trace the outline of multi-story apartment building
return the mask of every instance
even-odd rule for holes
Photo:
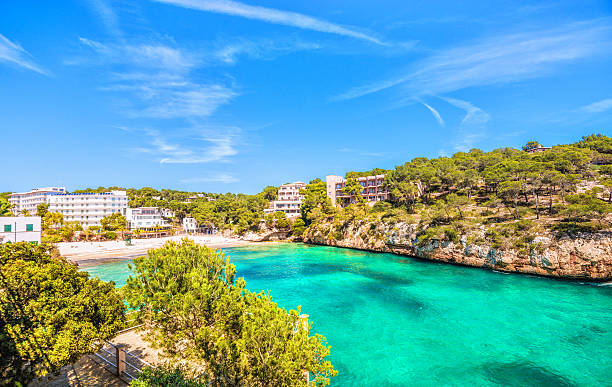
[[[299,191],[307,186],[304,182],[295,182],[288,184],[284,184],[279,187],[278,194],[278,200],[273,201],[270,208],[263,210],[267,214],[279,211],[284,212],[288,218],[299,217],[301,204],[304,197]]]
[[[40,244],[41,240],[41,217],[35,216],[19,216],[17,217],[0,217],[0,243],[5,243],[9,242],[13,243],[20,242],[29,242],[35,244]]]
[[[374,175],[372,176],[358,177],[356,179],[363,188],[361,192],[361,195],[369,205],[374,205],[376,202],[389,199],[389,191],[384,187],[385,175]],[[326,176],[327,194],[334,206],[339,206],[343,207],[356,202],[356,197],[345,193],[343,189],[345,186],[346,180],[340,176],[331,175]]]
[[[125,214],[129,229],[132,230],[139,229],[144,230],[153,229],[157,227],[166,228],[170,226],[165,222],[163,213],[158,207],[140,207],[138,208],[127,208]]]
[[[65,221],[75,221],[80,223],[85,228],[92,226],[99,226],[101,219],[114,213],[119,213],[125,216],[128,205],[128,198],[125,191],[114,191],[106,193],[98,193],[60,194],[50,195],[46,198],[49,205],[49,211],[62,213]]]
[[[66,192],[65,187],[46,187],[42,188],[32,189],[31,191],[20,193],[14,193],[10,195],[9,201],[13,206],[12,212],[17,215],[26,211],[31,215],[35,215],[38,205],[45,203],[47,203],[47,197],[50,195],[61,194]]]

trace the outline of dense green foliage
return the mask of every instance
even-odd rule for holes
[[[292,227],[292,234],[297,237],[301,236],[304,232],[306,227],[305,228],[305,223],[303,219],[301,218],[297,218],[293,223],[291,227]]]
[[[389,172],[389,170],[387,170],[379,168],[376,168],[369,171],[358,172],[352,171],[346,173],[346,179],[362,177],[378,175],[383,175]]]
[[[127,221],[125,217],[118,212],[109,215],[101,219],[100,223],[104,231],[116,231],[125,230],[127,227]]]
[[[44,211],[44,215],[41,219],[42,238],[42,242],[53,243],[64,241],[72,241],[77,231],[84,231],[79,222],[66,222],[62,214],[61,213],[49,212],[46,209],[41,207],[36,210]]]
[[[0,380],[9,385],[20,383],[25,385],[35,377],[54,372],[78,359],[83,354],[95,351],[97,339],[112,338],[124,323],[124,305],[113,284],[90,278],[86,272],[79,272],[76,266],[59,257],[53,256],[48,245],[34,246],[28,243],[0,244]]]
[[[276,212],[268,214],[263,218],[268,228],[276,228],[280,230],[288,230],[291,226],[291,221],[287,217],[285,213],[281,211],[276,211]]]
[[[201,225],[210,225],[220,229],[232,229],[237,233],[242,234],[248,231],[257,231],[259,224],[264,218],[264,210],[269,204],[262,193],[256,195],[234,194],[216,194],[208,199],[204,199],[194,200],[189,207],[189,212],[194,219]]]
[[[313,180],[303,189],[304,199],[302,200],[302,204],[300,208],[302,218],[306,224],[310,224],[314,220],[334,213],[336,211],[327,195],[325,182],[318,178]]]
[[[2,197],[0,197],[0,216],[13,216],[13,214],[11,210],[12,206],[8,200]]]
[[[46,203],[42,203],[38,205],[36,211],[36,216],[44,217],[48,212],[49,206],[50,205]]]
[[[156,368],[147,367],[139,374],[137,379],[133,380],[129,385],[133,387],[208,387],[208,384],[195,378],[191,378],[185,375],[190,372],[183,368],[177,367],[172,368],[165,366],[154,367]]]
[[[170,242],[159,249],[149,251],[147,256],[135,259],[133,269],[137,275],[129,278],[125,287],[125,295],[130,306],[138,311],[138,316],[147,328],[147,339],[164,350],[165,354],[176,360],[188,360],[193,373],[205,371],[201,378],[214,386],[261,386],[282,385],[293,386],[306,385],[303,372],[309,370],[314,385],[326,385],[335,372],[330,362],[325,359],[330,351],[322,335],[311,336],[301,328],[300,309],[288,311],[278,307],[267,293],[255,293],[247,290],[243,278],[235,279],[236,270],[222,252],[203,247],[186,240],[179,244]]]
[[[535,235],[537,231],[551,230],[562,232],[585,230],[591,231],[609,227],[612,209],[612,138],[601,135],[591,135],[574,144],[555,146],[548,150],[531,153],[510,148],[502,148],[487,152],[476,149],[466,152],[459,152],[450,157],[442,157],[431,159],[420,157],[397,167],[386,174],[385,185],[390,194],[390,201],[378,203],[372,208],[356,204],[335,212],[305,213],[312,230],[323,225],[333,225],[328,236],[339,238],[350,222],[357,220],[376,222],[418,224],[420,242],[432,239],[457,240],[458,235],[466,235],[482,226],[491,229],[491,237],[497,235],[495,230],[507,223],[525,220],[540,220],[523,229],[510,230],[507,239],[514,239],[514,244],[520,244],[520,235]],[[355,195],[362,189],[353,178],[348,178],[344,193]],[[538,146],[538,142],[532,141],[523,148],[527,150]],[[305,191],[314,189],[309,185]]]

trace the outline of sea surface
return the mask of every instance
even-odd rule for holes
[[[302,312],[310,315],[314,331],[325,336],[332,347],[330,359],[339,373],[331,382],[335,386],[612,386],[612,286],[579,283],[454,266],[387,254],[371,253],[339,248],[289,244],[224,249],[251,290],[269,290],[276,302],[288,309],[302,305]],[[130,273],[127,260],[83,268],[94,275],[122,286]]]

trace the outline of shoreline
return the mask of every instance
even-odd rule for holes
[[[597,279],[578,277],[568,277],[554,276],[537,273],[529,273],[517,271],[512,271],[486,266],[472,265],[464,263],[452,261],[443,261],[404,253],[391,250],[379,250],[371,248],[366,248],[319,243],[311,241],[306,242],[302,241],[303,245],[318,246],[338,248],[380,254],[388,254],[400,257],[406,257],[430,264],[443,265],[448,265],[473,269],[478,270],[483,270],[505,275],[518,275],[526,277],[530,277],[544,279],[549,279],[562,282],[574,283],[597,286],[612,286],[612,279]]]
[[[128,246],[124,241],[78,242],[61,242],[55,244],[59,251],[60,255],[78,266],[89,266],[116,261],[129,260],[146,254],[148,250],[162,247],[166,242],[171,241],[179,242],[185,238],[189,239],[200,245],[204,245],[210,248],[221,248],[246,246],[259,244],[263,242],[257,242],[215,235],[208,235],[204,236],[196,235],[180,235],[168,237],[143,239],[136,239],[132,240],[132,245]]]

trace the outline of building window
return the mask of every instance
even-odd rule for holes
[[[33,224],[26,224],[26,231],[33,231]]]
[[[4,225],[4,232],[11,232],[11,226],[10,224],[8,225]]]

